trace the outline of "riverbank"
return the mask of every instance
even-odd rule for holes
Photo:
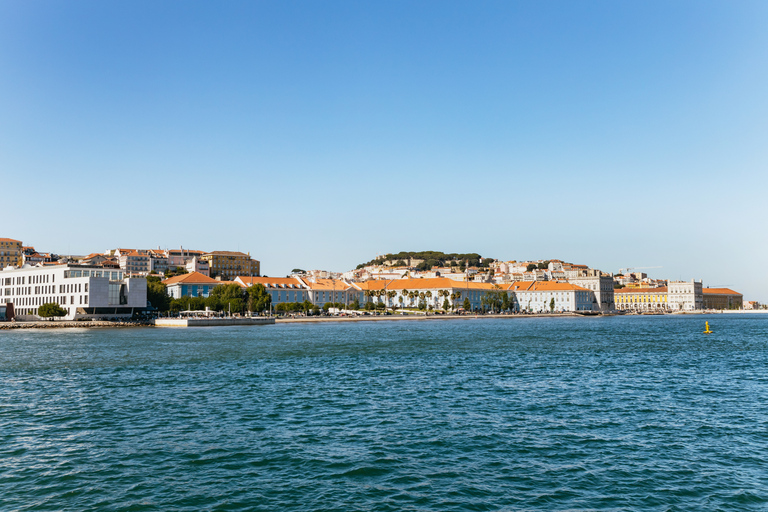
[[[275,323],[275,317],[234,317],[212,318],[196,318],[158,318],[153,321],[153,325],[157,327],[206,327],[243,325],[247,326],[262,325],[269,325]]]
[[[0,330],[25,329],[48,329],[71,328],[97,328],[132,327],[146,327],[152,325],[148,322],[144,321],[140,322],[136,321],[38,321],[36,322],[4,322],[0,323]]]
[[[335,322],[375,322],[398,321],[445,320],[513,319],[524,318],[544,318],[614,316],[610,313],[603,315],[586,315],[570,312],[566,313],[509,314],[459,315],[402,315],[396,314],[388,315],[330,316],[266,317],[256,317],[251,321],[244,318],[242,322],[229,322],[223,319],[217,319],[216,323],[201,319],[187,323],[186,319],[157,319],[163,321],[156,324],[154,320],[144,321],[51,321],[27,322],[0,322],[0,330],[23,329],[95,328],[134,327],[182,327],[205,326],[240,325],[263,325],[277,323],[312,323]],[[768,310],[726,310],[722,311],[706,311],[659,313],[653,315],[672,315],[735,314],[747,313],[752,314],[768,314]],[[640,313],[626,313],[627,316],[647,316]]]
[[[555,317],[579,317],[584,316],[573,313],[545,313],[543,314],[522,314],[510,315],[506,314],[462,315],[379,315],[368,315],[339,317],[335,316],[286,317],[277,318],[275,323],[296,323],[331,322],[351,322],[382,321],[409,321],[432,320],[470,320],[498,318],[505,319],[542,317],[554,318]]]
[[[378,315],[340,316],[261,317],[233,319],[222,318],[210,319],[194,319],[164,318],[139,322],[121,321],[53,321],[23,322],[8,322],[0,323],[0,330],[21,329],[95,328],[124,327],[186,327],[240,325],[267,325],[277,323],[311,323],[334,322],[370,322],[393,321],[448,320],[469,320],[499,318],[507,319],[518,318],[549,317],[579,317],[583,315],[573,313],[544,313],[540,314],[525,314],[509,315],[505,314],[465,315]]]

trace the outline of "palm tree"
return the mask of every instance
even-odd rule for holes
[[[425,295],[426,295],[427,299],[431,301],[432,295],[433,295],[431,291],[428,290]]]
[[[386,292],[387,297],[389,300],[390,302],[397,294],[397,292],[391,290]]]

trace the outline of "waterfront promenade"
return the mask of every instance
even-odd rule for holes
[[[153,321],[51,321],[25,322],[0,322],[0,330],[21,329],[93,328],[126,327],[200,327],[240,325],[269,325],[277,323],[312,323],[335,322],[378,322],[434,320],[469,320],[535,318],[547,318],[613,316],[612,314],[583,315],[571,312],[561,313],[502,314],[465,314],[461,315],[445,314],[410,314],[339,316],[316,316],[235,318],[231,321],[225,318],[207,319],[196,319],[164,318]],[[768,314],[768,310],[735,310],[707,311],[703,310],[691,312],[676,312],[657,314],[650,316],[668,316],[714,314]],[[625,313],[620,316],[648,316],[634,313]]]

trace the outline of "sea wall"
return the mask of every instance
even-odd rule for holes
[[[153,324],[158,327],[193,327],[216,326],[249,325],[267,325],[275,323],[275,319],[266,317],[259,317],[255,318],[159,318],[154,320]]]
[[[23,322],[15,321],[17,322],[0,322],[0,330],[21,329],[48,329],[71,328],[115,327],[144,327],[152,325],[148,322],[122,321],[45,321]]]

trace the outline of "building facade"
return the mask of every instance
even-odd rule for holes
[[[301,303],[310,299],[309,288],[300,279],[294,278],[281,278],[261,277],[239,276],[233,281],[245,288],[259,284],[264,285],[266,292],[271,296],[271,303],[273,306],[281,303]]]
[[[260,262],[251,258],[249,254],[231,251],[216,251],[204,254],[199,258],[208,264],[210,277],[219,277],[225,280],[233,280],[239,276],[260,276]]]
[[[519,282],[513,283],[506,287],[514,306],[514,311],[535,313],[550,312],[565,312],[594,311],[596,302],[595,292],[572,283],[547,281],[537,282]]]
[[[36,321],[41,319],[38,315],[38,308],[45,303],[56,303],[66,311],[65,321],[83,318],[101,319],[128,318],[147,307],[146,278],[125,278],[122,271],[83,265],[65,264],[67,265],[27,266],[17,268],[7,268],[0,272],[0,302],[6,305],[6,317],[11,310],[13,319],[21,321]]]
[[[178,275],[162,281],[166,286],[166,293],[174,299],[179,299],[184,296],[195,297],[208,297],[214,288],[223,284],[228,284],[201,274],[196,272]]]
[[[168,268],[173,271],[178,268],[185,268],[189,272],[195,271],[210,277],[208,262],[201,262],[201,258],[205,252],[201,251],[184,249],[181,247],[178,249],[167,249],[165,252]]]
[[[668,300],[668,287],[658,287],[656,288],[622,288],[614,291],[616,309],[624,311],[649,312],[665,312],[670,310]]]
[[[144,251],[132,250],[122,250],[121,248],[118,258],[120,267],[126,274],[133,275],[146,276],[150,271],[150,255]]]
[[[326,279],[311,277],[297,277],[296,279],[304,285],[307,291],[307,299],[315,305],[322,307],[325,303],[339,303],[347,305],[353,303],[355,299],[360,297],[358,290],[351,284],[343,280],[330,278]]]
[[[616,308],[613,283],[614,283],[612,276],[602,275],[584,276],[579,276],[568,279],[568,282],[577,286],[593,291],[595,298],[594,310],[605,312],[615,310]]]
[[[702,281],[690,280],[692,281],[668,281],[668,303],[670,311],[691,311],[700,310],[704,308]]]
[[[7,238],[0,238],[0,269],[10,266],[21,266],[23,263],[22,241]]]
[[[726,310],[735,310],[744,308],[743,298],[742,294],[727,288],[703,288],[703,304],[705,309]]]

